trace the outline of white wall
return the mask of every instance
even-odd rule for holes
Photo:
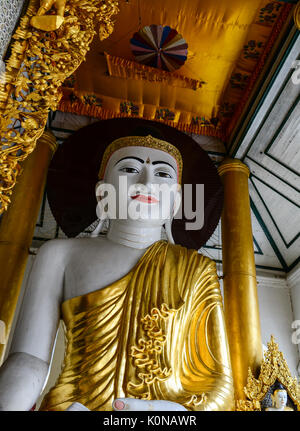
[[[291,299],[291,290],[287,283],[285,275],[279,275],[269,272],[265,272],[257,271],[258,291],[258,296],[260,316],[261,326],[262,343],[266,348],[272,334],[279,346],[279,350],[282,351],[290,370],[292,377],[298,377],[297,369],[299,358],[297,346],[292,343],[292,334],[294,330],[291,323],[295,320],[294,318]],[[299,321],[300,319],[300,285],[299,287]],[[220,279],[221,290],[223,295],[223,283]],[[222,274],[222,267],[217,271]]]
[[[299,359],[297,346],[292,341],[292,334],[294,330],[292,326],[294,319],[291,298],[291,292],[289,287],[285,278],[260,276],[258,276],[258,293],[260,313],[261,322],[262,342],[266,347],[270,339],[272,334],[279,346],[279,350],[283,352],[291,373],[293,377],[298,376],[297,369]]]
[[[300,376],[300,264],[290,272],[287,277],[287,283],[290,289],[291,293],[292,307],[293,311],[294,327],[294,337],[293,335],[294,342],[297,342],[298,353],[299,357],[298,368],[298,373]]]

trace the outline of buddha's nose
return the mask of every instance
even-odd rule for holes
[[[146,186],[150,186],[153,182],[154,179],[153,178],[150,170],[146,165],[142,170],[140,174],[139,182],[144,185]]]

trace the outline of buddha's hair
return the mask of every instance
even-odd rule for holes
[[[178,173],[178,183],[181,183],[182,172],[183,166],[182,158],[179,150],[173,145],[168,142],[154,137],[150,135],[146,136],[130,136],[122,137],[116,140],[109,144],[104,153],[101,164],[98,176],[99,179],[103,179],[108,161],[114,152],[122,148],[134,146],[146,147],[161,150],[169,154],[174,157],[177,163]]]
[[[279,389],[275,389],[273,393],[273,395],[276,395],[277,393],[282,391],[287,392],[285,388],[277,388]]]
[[[281,391],[285,390],[286,391],[285,387],[279,382],[277,381],[274,385],[273,390],[273,394],[278,393],[276,392]]]

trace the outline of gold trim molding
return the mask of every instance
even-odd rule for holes
[[[248,178],[250,173],[248,166],[239,160],[240,159],[225,158],[220,165],[218,169],[218,172],[220,176],[221,176],[228,172],[237,171],[245,173]]]
[[[103,156],[99,172],[98,179],[103,179],[108,161],[113,153],[119,149],[124,147],[131,146],[136,146],[147,147],[161,150],[166,152],[175,158],[177,162],[178,170],[178,179],[180,184],[181,182],[182,173],[183,165],[182,158],[181,154],[177,148],[170,143],[153,137],[149,135],[145,137],[137,136],[130,136],[124,137],[117,139],[110,144],[106,149]]]
[[[300,2],[299,0],[296,6],[295,5],[294,14],[294,21],[296,26],[300,31]]]
[[[95,33],[95,25],[99,22],[99,32],[102,39],[108,37],[113,30],[113,17],[118,11],[118,0],[76,0],[68,1],[66,5],[64,21],[58,30],[46,32],[37,29],[31,26],[30,21],[36,15],[40,5],[40,0],[31,0],[26,12],[13,36],[14,41],[11,48],[11,54],[6,66],[6,71],[0,81],[0,131],[1,135],[0,150],[0,214],[7,210],[12,192],[21,168],[20,164],[34,149],[38,138],[42,135],[47,121],[49,110],[55,110],[61,97],[60,88],[65,79],[69,76],[78,68],[85,57]]]
[[[262,409],[261,404],[273,384],[278,381],[281,385],[283,385],[292,401],[295,405],[298,411],[300,411],[300,387],[297,378],[292,378],[287,364],[284,358],[283,353],[279,351],[278,345],[275,341],[273,336],[271,336],[271,340],[268,344],[268,348],[261,366],[259,378],[255,379],[249,367],[248,374],[247,384],[244,390],[247,400],[238,400],[236,403],[236,411],[261,411]]]

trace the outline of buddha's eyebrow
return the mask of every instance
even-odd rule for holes
[[[128,156],[126,157],[125,157],[116,162],[114,166],[120,162],[126,159],[134,159],[138,161],[143,164],[144,162],[145,161],[137,157],[132,156]]]
[[[160,164],[165,164],[169,166],[176,172],[176,169],[170,164],[164,161],[156,161],[152,162],[153,165]]]

